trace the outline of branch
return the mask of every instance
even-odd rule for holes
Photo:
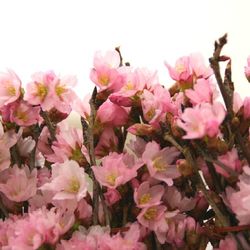
[[[83,138],[89,154],[91,166],[96,165],[96,161],[94,149],[94,136],[93,131],[96,115],[96,104],[95,104],[97,92],[96,86],[93,91],[92,96],[89,102],[91,111],[90,114],[89,121],[89,125],[85,120],[85,119],[81,117],[81,122],[83,130]],[[99,199],[100,196],[101,200],[103,206],[105,217],[106,225],[110,225],[109,211],[108,210],[101,188],[94,175],[93,171],[91,171],[91,177],[93,181],[93,224],[96,225],[98,224]]]
[[[55,126],[51,121],[46,111],[41,110],[41,112],[40,113],[45,122],[46,126],[47,126],[50,133],[51,140],[52,142],[56,140],[56,138],[55,134],[56,128]]]

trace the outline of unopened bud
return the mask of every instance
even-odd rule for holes
[[[191,165],[184,159],[181,159],[177,161],[177,168],[182,176],[186,177],[191,175],[193,174],[193,170]]]

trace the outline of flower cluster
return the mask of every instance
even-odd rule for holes
[[[51,71],[34,73],[30,82],[23,86],[18,76],[10,70],[0,75],[0,250],[41,250],[45,249],[66,250],[118,250],[174,249],[187,250],[205,250],[209,242],[217,250],[250,249],[249,237],[250,221],[250,98],[241,99],[240,95],[234,90],[231,74],[231,58],[219,55],[227,40],[225,35],[215,43],[215,50],[209,66],[200,54],[191,54],[177,60],[174,67],[165,61],[166,69],[173,81],[172,85],[168,88],[158,80],[157,72],[124,64],[119,48],[104,54],[96,52],[89,78],[95,85],[92,95],[83,98],[75,93],[73,88],[77,82],[75,76],[60,76]],[[81,127],[69,126],[67,119],[72,111],[78,113]],[[227,63],[224,78],[221,76],[219,63]],[[246,78],[250,80],[250,58],[245,69]]]

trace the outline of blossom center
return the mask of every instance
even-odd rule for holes
[[[107,183],[111,185],[112,186],[116,185],[115,184],[115,183],[117,176],[115,174],[111,174],[107,176],[106,179]]]
[[[151,199],[151,195],[148,193],[146,193],[142,195],[139,199],[139,203],[140,205],[148,203]]]
[[[65,87],[61,85],[57,85],[55,88],[55,91],[58,97],[59,96],[60,97],[65,91],[66,93],[66,88]]]
[[[109,77],[105,75],[103,75],[99,77],[99,81],[101,84],[102,85],[107,86],[109,83]]]
[[[44,100],[48,93],[48,89],[45,85],[41,83],[37,83],[37,96],[39,96],[41,100]]]
[[[165,171],[167,166],[163,159],[161,158],[163,157],[158,157],[156,158],[155,158],[153,162],[153,166],[156,170],[160,172]]]
[[[68,191],[72,193],[77,193],[79,191],[80,185],[79,181],[75,178],[73,178],[70,182],[70,186]]]
[[[18,109],[15,113],[16,117],[20,120],[24,121],[24,122],[28,120],[27,113],[25,112],[23,112],[19,110]]]
[[[9,86],[7,89],[7,91],[8,95],[13,96],[17,95],[16,94],[16,90],[13,86]]]
[[[143,216],[146,220],[151,220],[155,218],[157,214],[157,209],[153,207],[154,208],[149,208],[145,213]]]

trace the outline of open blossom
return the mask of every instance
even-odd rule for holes
[[[157,228],[157,224],[162,220],[164,219],[164,212],[166,211],[166,207],[162,205],[155,205],[157,206],[146,207],[142,209],[140,213],[137,217],[138,222],[145,227],[150,229],[151,230],[155,230],[153,229]]]
[[[71,103],[75,100],[76,96],[76,95],[72,88],[76,85],[77,81],[76,77],[74,76],[69,76],[58,77],[55,81],[53,81],[52,93],[53,97],[53,102],[54,108],[63,113],[65,113],[69,114],[71,110]]]
[[[237,172],[240,172],[242,169],[242,165],[240,160],[239,159],[238,154],[236,148],[234,148],[230,151],[229,151],[225,154],[218,157],[218,160],[223,163],[228,167],[233,170]],[[229,177],[230,175],[227,171],[223,169],[219,166],[216,163],[215,166],[215,170],[219,173],[226,177]]]
[[[50,71],[44,73],[42,72],[38,72],[32,75],[32,82],[28,83],[27,86],[27,91],[25,92],[24,99],[25,100],[29,103],[33,105],[41,105],[41,108],[46,111],[50,110],[53,106],[53,95],[52,88],[55,83],[53,82],[57,81],[57,78],[54,72]]]
[[[142,94],[141,97],[141,102],[143,113],[143,115],[146,121],[155,126],[160,125],[158,125],[160,121],[164,120],[165,116],[166,116],[166,112],[171,112],[173,109],[172,105],[169,91],[161,86],[162,85],[156,85],[154,89],[153,93],[145,89]]]
[[[149,90],[152,88],[153,84],[157,84],[158,83],[158,79],[157,72],[152,72],[146,68],[138,68],[134,70],[133,71],[130,67],[123,68],[124,72],[125,70],[126,78],[126,82],[120,90],[110,95],[109,98],[112,102],[120,106],[129,107],[131,107],[133,103],[134,103],[138,102],[138,98],[144,89],[148,89]]]
[[[137,170],[142,166],[142,162],[138,162],[134,161],[134,157],[133,159],[128,159],[132,157],[127,154],[120,154],[113,152],[115,153],[111,153],[107,156],[102,159],[102,166],[93,166],[92,168],[94,172],[96,178],[98,182],[102,185],[113,189],[128,182],[129,181],[133,178],[137,176]]]
[[[17,202],[25,201],[27,200],[36,194],[37,188],[37,169],[33,169],[31,172],[28,167],[29,166],[24,166],[21,168],[17,168],[19,167],[15,165],[14,167],[4,170],[0,175],[0,190],[9,200]]]
[[[48,183],[46,183],[39,188],[43,191],[47,191],[46,190],[54,192],[53,200],[68,200],[79,201],[86,196],[88,184],[86,179],[86,175],[83,168],[80,167],[76,161],[70,160],[71,161],[66,161],[62,164],[54,164],[52,167],[52,172],[51,181]]]
[[[198,79],[196,85],[195,83],[193,89],[189,89],[185,90],[185,94],[190,100],[193,105],[195,105],[199,104],[203,102],[211,103],[213,100],[215,96],[214,86],[212,84],[209,80],[203,79]]]
[[[142,158],[144,162],[147,166],[150,176],[158,180],[163,181],[170,186],[173,185],[173,179],[179,177],[180,175],[177,169],[175,164],[173,164],[173,163],[176,158],[180,153],[181,152],[177,151],[174,147],[166,147],[161,150],[159,144],[153,141],[148,143],[142,156]]]
[[[110,90],[115,91],[119,90],[123,85],[125,80],[123,74],[121,74],[118,68],[119,68],[120,60],[119,54],[118,52],[114,50],[115,51],[109,51],[103,56],[100,51],[95,54],[93,65],[94,63],[94,67],[91,71],[90,75],[90,79],[102,90],[106,90],[106,89]]]
[[[185,139],[194,139],[201,138],[207,135],[211,137],[217,136],[220,132],[219,127],[223,121],[225,117],[225,109],[221,103],[208,104],[210,103],[202,103],[192,108],[186,108],[180,118],[182,118],[177,121],[177,125],[186,131],[186,135],[182,137]]]
[[[19,102],[15,102],[14,104],[10,105],[10,121],[15,123],[20,126],[30,126],[39,122],[40,118],[39,111],[40,113],[40,108],[38,107],[33,107],[26,102],[25,101],[21,101]]]
[[[164,191],[164,187],[161,185],[157,185],[150,187],[150,186],[149,182],[144,182],[135,190],[134,195],[134,199],[137,205],[137,207],[141,208],[148,207],[156,205],[158,205],[161,203],[161,199],[163,195]]]
[[[21,93],[21,82],[17,75],[12,71],[10,69],[8,72],[4,73],[0,73],[0,83],[1,87],[0,90],[0,107],[12,103],[18,99]]]
[[[44,144],[41,140],[39,144],[39,149],[45,150],[45,156],[48,161],[53,162],[62,163],[69,159],[77,161],[83,167],[87,162],[85,155],[87,155],[85,146],[83,144],[83,138],[82,131],[77,128],[72,128],[63,121],[58,126],[58,131],[56,135],[56,139],[53,143],[52,146],[48,143],[46,146],[46,136],[49,134],[42,134],[44,140]],[[51,151],[52,148],[52,153]]]

